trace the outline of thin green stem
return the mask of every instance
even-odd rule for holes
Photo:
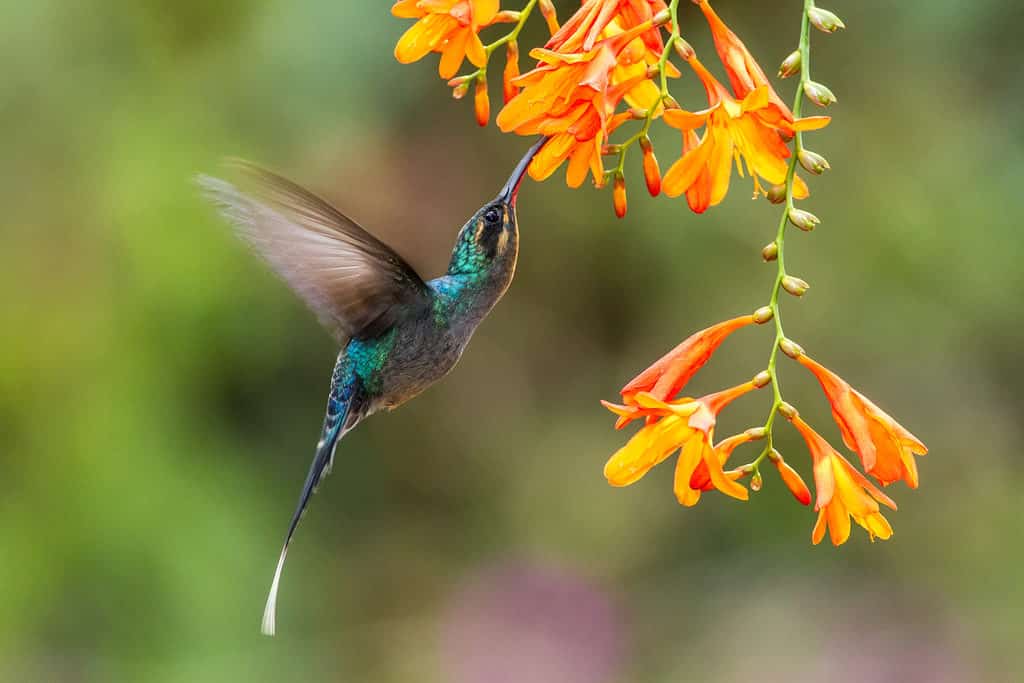
[[[519,19],[512,31],[504,36],[485,46],[485,51],[488,57],[499,47],[517,39],[525,24],[539,0],[529,0],[520,13]]]
[[[787,275],[785,265],[785,239],[790,211],[794,208],[793,191],[799,152],[803,150],[802,133],[796,131],[794,141],[794,150],[789,162],[785,182],[785,207],[779,221],[775,241],[777,248],[777,272],[771,291],[769,306],[772,310],[776,335],[768,361],[767,370],[772,380],[773,402],[764,426],[766,434],[766,442],[764,450],[752,463],[755,475],[762,461],[770,454],[774,446],[773,426],[783,400],[776,367],[781,342],[785,337],[779,299],[783,280]],[[804,84],[810,80],[810,23],[809,12],[814,6],[814,0],[804,0],[799,46],[801,61],[800,78],[792,108],[794,119],[800,118],[804,99]]]

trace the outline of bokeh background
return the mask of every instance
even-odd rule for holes
[[[341,444],[337,465],[298,532],[284,577],[276,640],[257,634],[261,610],[282,537],[317,437],[335,347],[296,298],[242,247],[195,192],[189,178],[230,154],[258,160],[319,191],[392,244],[428,277],[441,274],[458,226],[499,188],[527,141],[475,127],[469,103],[451,101],[432,60],[401,67],[390,52],[407,23],[389,16],[390,2],[141,0],[133,3],[40,1],[0,3],[0,207],[0,681],[340,681],[646,683],[666,681],[1011,681],[1024,677],[1021,500],[1022,271],[1019,238],[1024,168],[1021,13],[996,0],[832,3],[850,29],[831,38],[815,33],[813,74],[838,94],[832,127],[808,139],[834,166],[806,205],[825,221],[813,235],[793,234],[789,263],[814,286],[804,301],[785,301],[787,331],[930,444],[917,492],[895,485],[894,539],[872,545],[858,528],[844,547],[810,546],[813,513],[795,504],[772,472],[747,505],[713,494],[689,511],[673,501],[670,465],[623,491],[607,487],[600,469],[623,439],[597,402],[693,330],[763,304],[774,271],[757,257],[777,222],[778,210],[749,200],[744,180],[721,207],[697,218],[678,200],[648,199],[634,167],[629,217],[615,221],[608,192],[567,190],[560,178],[525,186],[521,199],[522,250],[516,281],[447,380],[395,413],[371,418]],[[769,69],[793,48],[800,3],[720,1],[716,6]],[[692,384],[701,393],[749,377],[765,362],[770,334],[757,328],[735,335]],[[831,438],[839,438],[813,380],[784,360],[786,396]],[[763,420],[767,397],[755,394],[727,413],[721,433]],[[684,3],[690,41],[709,54],[710,38],[694,7]],[[810,478],[803,443],[784,426],[781,450]],[[679,152],[673,133],[656,139],[664,169]],[[539,20],[526,38],[541,39]]]

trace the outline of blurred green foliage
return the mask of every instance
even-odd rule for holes
[[[576,577],[610,605],[620,656],[592,681],[775,680],[1016,680],[1024,676],[1020,506],[1024,326],[1020,324],[1022,180],[1024,44],[1018,38],[1019,12],[996,0],[841,3],[832,6],[850,29],[835,36],[814,35],[813,75],[838,93],[832,126],[807,140],[833,164],[807,204],[824,222],[814,234],[790,240],[789,264],[814,287],[802,301],[785,302],[786,331],[930,444],[916,493],[895,485],[894,539],[871,545],[859,530],[843,548],[809,545],[813,513],[794,504],[773,475],[747,505],[710,494],[692,511],[676,506],[666,464],[629,489],[611,490],[600,475],[605,459],[625,438],[597,402],[691,331],[764,303],[773,271],[758,261],[779,214],[737,185],[723,206],[697,218],[678,200],[646,199],[636,158],[627,220],[613,219],[610,192],[568,191],[560,179],[524,188],[521,204],[522,249],[517,279],[450,378],[398,412],[369,420],[341,444],[338,463],[297,536],[284,578],[277,640],[260,638],[257,625],[280,542],[316,439],[335,348],[294,296],[241,247],[195,192],[189,177],[234,154],[273,166],[326,195],[394,246],[428,277],[443,270],[455,232],[470,212],[496,191],[527,142],[473,126],[469,104],[451,102],[431,60],[402,68],[390,54],[406,24],[389,16],[387,2],[142,0],[129,3],[4,2],[0,27],[1,235],[0,376],[0,681],[456,681],[460,646],[440,647],[461,587],[505,562]],[[769,68],[793,48],[800,3],[717,2],[717,8]],[[693,384],[701,392],[747,378],[766,360],[769,334],[755,329],[732,338]],[[833,440],[838,436],[814,382],[788,362],[782,367],[786,397]],[[492,655],[522,658],[533,612],[513,610],[495,633]],[[762,420],[766,396],[738,402],[721,431]],[[691,6],[685,31],[699,52],[711,51],[706,29]],[[786,457],[809,475],[802,442],[786,430]],[[664,169],[679,149],[675,132],[654,140]],[[550,637],[556,660],[570,623],[555,614]],[[561,680],[536,672],[522,681]]]

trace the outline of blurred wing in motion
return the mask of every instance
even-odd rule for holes
[[[205,195],[213,201],[238,232],[300,296],[342,345],[347,338],[366,338],[379,335],[412,311],[428,305],[428,290],[420,276],[394,251],[325,201],[286,179],[247,162],[233,161],[230,166],[239,171],[245,191],[221,179],[200,175],[197,180]]]

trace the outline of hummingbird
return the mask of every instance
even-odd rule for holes
[[[241,180],[238,185],[202,174],[197,180],[204,194],[213,202],[236,231],[304,301],[339,343],[340,349],[333,370],[321,433],[278,559],[260,627],[263,634],[274,635],[278,589],[289,546],[304,511],[322,479],[330,472],[338,441],[364,419],[381,409],[393,410],[441,379],[456,365],[477,327],[507,290],[513,278],[518,254],[517,194],[529,164],[544,142],[543,138],[528,150],[498,195],[475,212],[458,232],[447,273],[426,281],[392,249],[326,201],[289,180],[247,162],[234,162]]]

